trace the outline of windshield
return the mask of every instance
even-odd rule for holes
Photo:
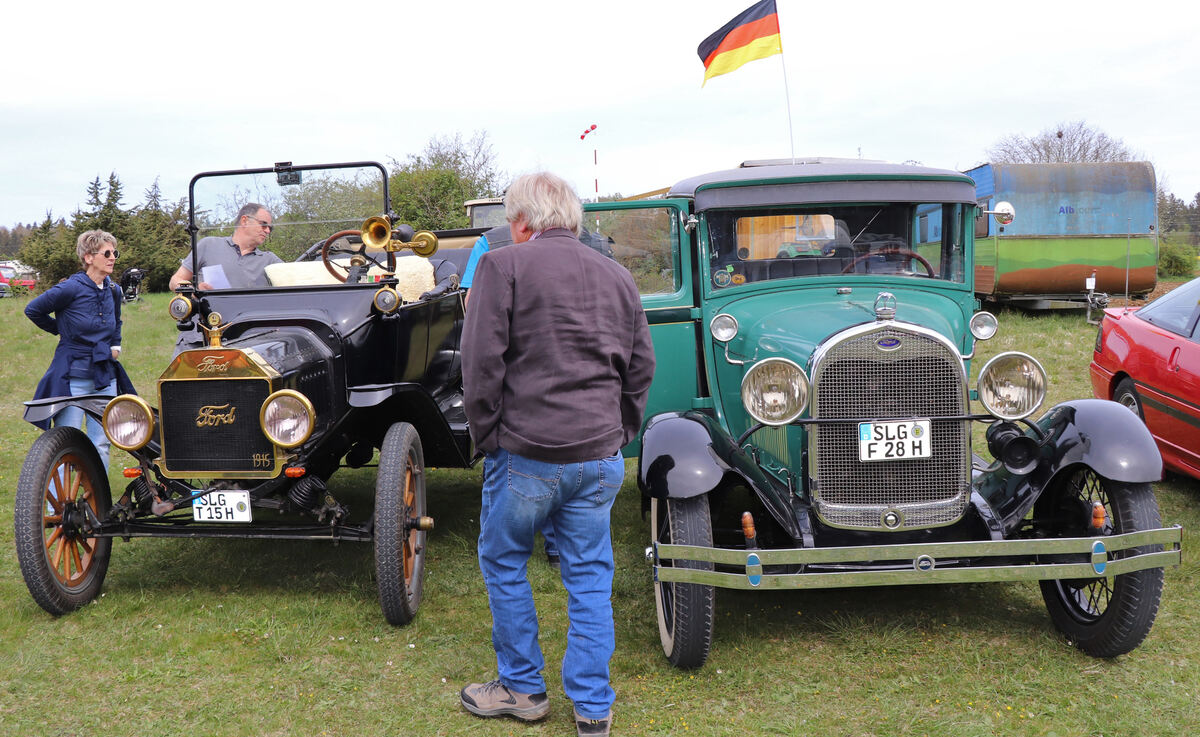
[[[0,273],[7,279],[12,279],[16,278],[16,272],[13,268],[6,266],[0,266]]]
[[[191,189],[192,217],[196,241],[211,236],[232,236],[239,211],[248,204],[258,204],[270,214],[270,234],[259,248],[273,252],[285,261],[291,261],[337,232],[348,230],[359,231],[365,219],[387,212],[385,169],[371,162],[325,167],[290,167],[280,170],[249,170],[242,172],[218,172],[196,176]]]
[[[714,287],[726,288],[754,282],[795,277],[837,277],[847,274],[873,274],[964,282],[963,205],[958,203],[940,204],[891,203],[841,206],[822,205],[752,211],[713,211],[706,215],[710,243],[711,277]]]

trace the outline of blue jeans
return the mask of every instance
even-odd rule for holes
[[[590,719],[607,717],[616,696],[609,682],[609,662],[615,649],[611,594],[614,568],[610,532],[610,510],[624,478],[624,459],[618,454],[602,460],[563,464],[540,462],[500,449],[485,456],[478,554],[493,619],[492,636],[501,683],[515,691],[528,694],[545,693],[544,660],[538,641],[538,621],[526,567],[534,546],[536,534],[548,519],[557,534],[563,584],[568,594],[569,631],[562,666],[563,689],[581,715]]]
[[[559,554],[556,540],[556,536],[552,522],[547,517],[547,520],[540,529],[544,539],[544,551],[547,556],[554,556]]]
[[[80,429],[86,416],[86,433],[96,447],[99,453],[103,470],[107,473],[110,449],[110,443],[100,422],[76,407],[70,407],[59,412],[54,419],[54,426],[68,426]],[[91,394],[106,394],[110,396],[116,396],[117,387],[115,378],[107,388],[96,389],[91,378],[69,378],[71,396],[77,396]]]

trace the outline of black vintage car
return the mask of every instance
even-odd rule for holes
[[[28,403],[24,418],[36,423],[73,404],[102,421],[111,443],[131,454],[137,463],[124,471],[131,482],[115,499],[94,446],[78,428],[54,427],[35,441],[22,468],[15,502],[15,531],[21,572],[35,601],[55,616],[80,608],[100,594],[114,537],[210,537],[373,542],[380,603],[387,621],[403,625],[414,617],[421,601],[426,536],[434,521],[426,515],[425,466],[465,467],[475,459],[462,408],[459,338],[464,307],[453,264],[437,252],[437,236],[391,222],[386,170],[375,162],[320,166],[294,166],[202,173],[189,186],[192,247],[203,237],[230,235],[238,208],[250,201],[262,204],[275,215],[269,247],[285,261],[266,268],[272,286],[251,289],[181,288],[168,307],[181,329],[180,349],[158,379],[153,396],[63,397]],[[373,514],[353,516],[330,479],[339,467],[369,464],[379,450]],[[193,265],[194,281],[216,285],[220,277]]]

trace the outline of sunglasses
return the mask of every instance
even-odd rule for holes
[[[267,231],[271,231],[273,228],[272,224],[254,217],[248,218],[255,222],[262,228]]]
[[[115,249],[111,249],[113,250],[99,251],[95,252],[94,255],[98,255],[107,258],[119,258],[119,251]]]

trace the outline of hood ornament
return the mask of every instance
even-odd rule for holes
[[[876,298],[873,307],[875,316],[877,321],[891,320],[895,319],[897,304],[896,298],[892,293],[884,291],[879,293]]]

